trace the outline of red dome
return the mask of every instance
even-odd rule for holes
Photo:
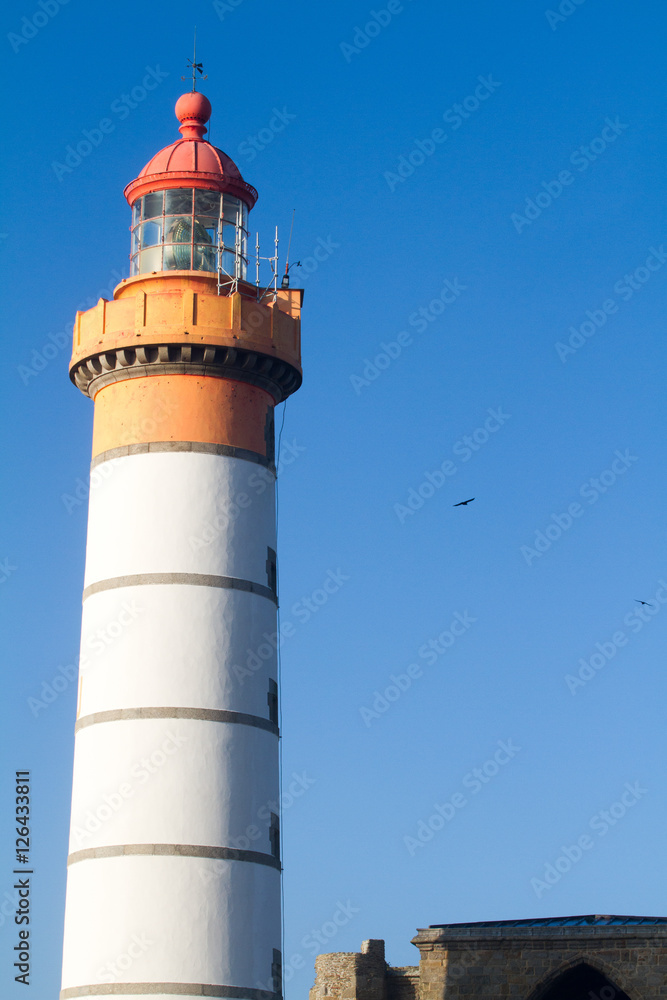
[[[240,172],[232,160],[222,151],[203,139],[180,139],[156,153],[140,173],[137,179],[161,173],[181,172],[185,171],[209,173],[221,178],[242,179]]]
[[[139,174],[125,189],[125,196],[131,206],[140,197],[148,192],[181,187],[193,187],[226,191],[243,200],[252,209],[258,197],[257,191],[244,181],[239,169],[230,157],[203,138],[211,111],[210,101],[202,94],[192,92],[181,96],[176,105],[176,114],[181,123],[180,130],[184,137],[156,153]]]

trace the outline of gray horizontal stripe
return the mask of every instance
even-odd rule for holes
[[[185,585],[204,586],[238,590],[253,593],[267,598],[277,604],[277,596],[269,587],[250,581],[231,577],[188,573],[150,573],[146,574],[137,574],[107,579],[90,585],[83,590],[83,601],[96,593],[112,589],[143,585],[181,584]]]
[[[60,1000],[69,1000],[73,998],[92,996],[121,996],[167,994],[171,995],[224,998],[232,998],[232,1000],[281,1000],[280,994],[253,988],[204,984],[168,983],[111,983],[65,988],[60,993]]]
[[[274,472],[274,467],[265,456],[253,451],[227,445],[201,442],[181,441],[162,441],[127,445],[106,450],[95,457],[91,464],[91,470],[103,462],[130,455],[153,453],[194,453],[209,454],[242,459],[257,464],[267,467]]]
[[[118,721],[152,719],[190,719],[222,723],[238,724],[258,728],[272,733],[278,736],[279,732],[277,724],[265,718],[249,714],[230,711],[189,708],[163,707],[145,707],[139,708],[110,710],[91,714],[80,718],[75,725],[75,732],[96,724]]]
[[[164,856],[239,861],[263,865],[281,870],[280,860],[271,855],[259,852],[222,847],[210,847],[194,845],[170,844],[135,844],[131,845],[115,845],[104,847],[83,849],[72,853],[68,856],[67,866],[86,860],[128,856]]]

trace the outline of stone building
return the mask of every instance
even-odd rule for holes
[[[321,954],[316,961],[316,982],[310,993],[310,1000],[496,1000],[499,996],[524,1000],[667,1000],[667,918],[591,915],[556,918],[436,925],[420,930],[412,941],[420,951],[419,966],[396,968],[386,965],[383,940],[364,941],[360,953]]]

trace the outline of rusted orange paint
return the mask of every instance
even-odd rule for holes
[[[273,398],[265,391],[245,383],[219,378],[180,374],[150,376],[123,380],[104,387],[96,394],[93,439],[93,458],[110,449],[133,444],[170,441],[187,441],[227,445],[253,451],[266,457],[265,429],[268,410],[273,407]]]

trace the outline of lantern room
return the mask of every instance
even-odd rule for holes
[[[182,138],[157,153],[124,191],[132,210],[131,241],[131,276],[177,270],[215,273],[233,280],[246,280],[248,259],[248,214],[257,200],[257,191],[244,181],[235,163],[222,151],[203,138],[211,112],[210,101],[202,94],[194,91],[181,97],[175,107]]]

